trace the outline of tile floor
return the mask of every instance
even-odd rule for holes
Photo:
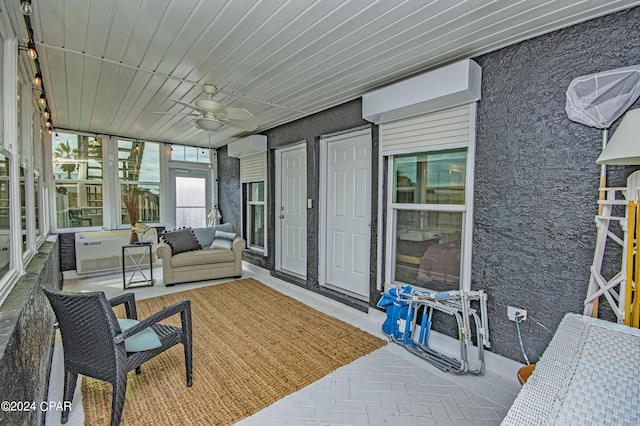
[[[239,425],[493,425],[500,424],[520,388],[515,375],[520,364],[486,352],[487,370],[483,376],[457,375],[443,372],[398,345],[392,343],[336,370],[327,376],[237,423]],[[252,277],[318,310],[341,319],[373,334],[383,336],[380,327],[385,318],[384,312],[372,310],[367,314],[272,277],[265,270],[246,264],[243,277]],[[123,293],[121,273],[99,277],[81,278],[65,274],[64,289],[68,291],[102,290],[110,297]],[[49,391],[49,401],[62,401],[63,369],[62,346],[58,335],[54,351]],[[224,280],[185,284],[167,288],[159,278],[154,286],[132,290],[139,299],[220,283]],[[78,384],[68,425],[74,426],[85,424]],[[60,425],[60,412],[49,412],[46,419],[45,425]],[[154,277],[161,277],[161,269],[155,268]],[[433,347],[441,350],[435,340]]]

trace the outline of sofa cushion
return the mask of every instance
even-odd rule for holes
[[[185,253],[182,253],[172,256],[170,263],[172,267],[180,267],[228,262],[235,262],[235,254],[232,250],[216,249],[202,249],[204,250],[193,251]]]
[[[228,232],[234,232],[233,225],[230,223],[226,223],[220,225],[208,227],[200,228],[193,228],[193,232],[198,241],[203,248],[211,246],[217,230]]]
[[[184,252],[196,250],[200,250],[202,247],[194,235],[191,228],[183,228],[171,231],[166,231],[160,234],[161,239],[167,243],[171,247],[173,255]]]
[[[222,249],[231,250],[233,241],[237,235],[233,232],[226,232],[218,230],[210,247],[213,249],[218,248]]]

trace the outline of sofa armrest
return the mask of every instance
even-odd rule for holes
[[[233,242],[232,249],[235,253],[241,253],[246,247],[246,242],[243,238],[239,237],[236,237]]]
[[[166,243],[164,242],[160,242],[162,243],[158,243],[156,250],[156,255],[162,259],[164,265],[165,259],[168,263],[169,262],[172,256],[172,250],[170,246]]]

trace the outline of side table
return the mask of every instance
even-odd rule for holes
[[[152,253],[152,242],[134,244],[122,246],[122,259],[123,287],[125,290],[129,288],[153,286],[155,282],[153,276]],[[133,269],[127,272],[127,259],[131,261]]]

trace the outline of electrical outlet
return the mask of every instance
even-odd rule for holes
[[[527,310],[519,308],[508,306],[507,312],[508,318],[508,319],[512,321],[516,321],[516,314],[519,313],[520,315],[520,321],[525,321],[527,318]]]

